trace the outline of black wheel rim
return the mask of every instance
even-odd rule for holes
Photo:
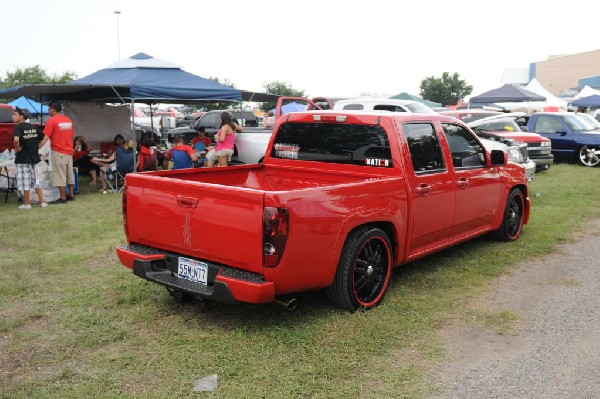
[[[511,200],[508,207],[505,217],[505,224],[507,233],[510,238],[517,237],[522,227],[523,207],[523,203],[522,199],[520,195],[514,195]]]
[[[356,258],[353,276],[353,284],[355,296],[362,306],[371,306],[377,303],[383,293],[388,282],[389,266],[389,249],[387,243],[379,237],[371,237],[364,245]]]

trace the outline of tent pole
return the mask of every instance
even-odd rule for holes
[[[134,146],[133,151],[134,151],[133,162],[133,170],[134,174],[136,172],[137,158],[137,150],[136,152],[137,145],[135,135],[135,114],[134,109],[135,105],[135,101],[132,97],[131,102],[131,106],[130,113],[131,117],[130,122],[130,126],[133,139]]]

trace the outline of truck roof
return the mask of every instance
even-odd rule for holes
[[[283,121],[303,121],[314,120],[312,115],[322,115],[353,116],[356,121],[360,120],[364,123],[377,123],[377,120],[383,117],[395,119],[401,123],[405,122],[420,121],[435,121],[456,123],[459,122],[465,124],[453,117],[437,114],[402,113],[379,110],[364,111],[344,110],[315,110],[309,111],[295,112],[284,115],[281,119]]]

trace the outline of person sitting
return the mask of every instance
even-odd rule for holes
[[[100,173],[102,184],[102,188],[98,191],[104,191],[107,189],[106,180],[106,175],[111,171],[118,171],[122,176],[134,170],[134,154],[135,156],[133,141],[130,140],[121,146],[117,146],[111,156],[107,158],[98,158],[96,157],[92,158],[92,162],[98,163],[105,166],[100,167]]]
[[[112,145],[108,146],[106,149],[106,157],[110,157],[114,152],[116,147],[121,147],[123,146],[125,142],[124,137],[120,134],[118,134],[114,137]]]
[[[152,141],[148,135],[143,135],[139,147],[139,153],[137,171],[151,171],[157,169],[157,152],[152,145]]]
[[[202,143],[204,144],[204,148],[207,148],[212,145],[212,143],[211,139],[205,136],[205,130],[204,126],[199,126],[197,129],[197,136],[195,136],[192,140],[192,146],[195,150],[196,148],[196,144],[198,143]]]
[[[194,162],[198,161],[198,157],[196,155],[194,150],[188,145],[184,144],[184,139],[181,134],[177,134],[174,138],[174,146],[170,149],[165,158],[167,160],[173,162],[173,169],[194,168]]]
[[[97,185],[97,177],[100,169],[98,164],[92,162],[92,159],[89,155],[91,148],[82,136],[76,136],[74,140],[73,149],[73,166],[78,167],[79,173],[89,173],[92,179],[90,183],[92,185]]]

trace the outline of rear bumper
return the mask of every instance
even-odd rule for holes
[[[127,267],[133,269],[133,273],[139,277],[166,287],[172,290],[187,293],[198,297],[223,303],[234,304],[241,302],[252,303],[263,303],[272,302],[275,298],[275,286],[273,282],[265,281],[261,275],[202,260],[208,267],[207,284],[198,283],[179,278],[177,274],[177,269],[179,254],[164,252],[140,245],[133,244],[118,246],[116,250],[120,261]]]

